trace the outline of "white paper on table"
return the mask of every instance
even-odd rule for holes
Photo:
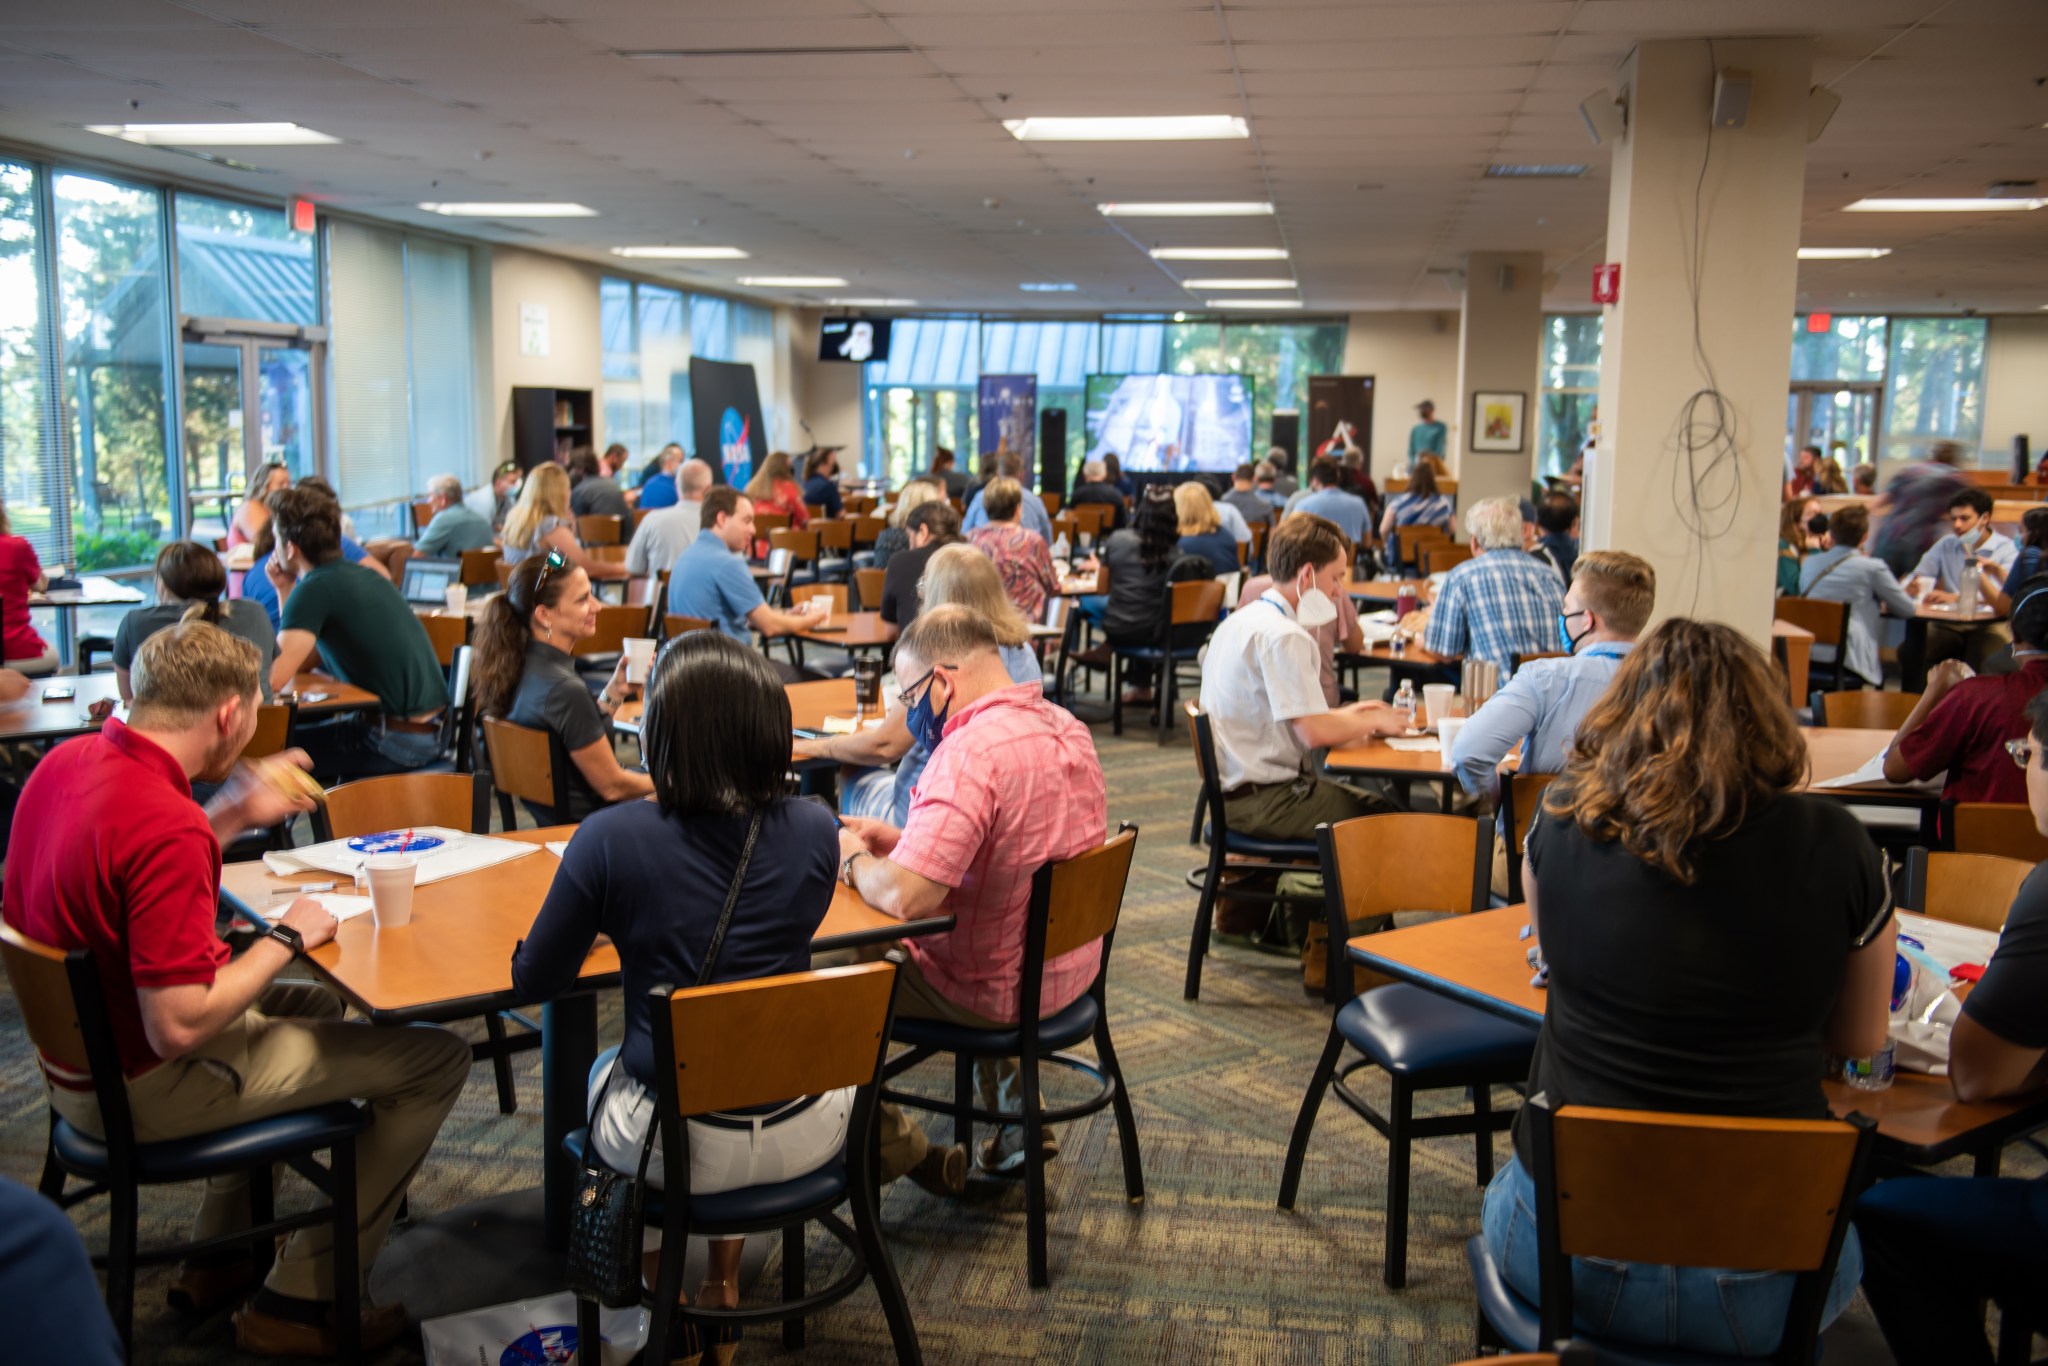
[[[307,898],[319,903],[339,922],[371,911],[371,897],[336,893],[312,893]],[[264,920],[278,921],[298,898],[281,896],[261,910]]]
[[[1945,775],[1939,775],[1926,781],[1903,784],[1890,783],[1884,776],[1883,768],[1886,751],[1881,750],[1853,772],[1811,784],[1812,789],[1833,789],[1868,786],[1886,787],[1901,791],[1939,792],[1945,780]]]
[[[1383,644],[1391,640],[1398,630],[1397,624],[1387,621],[1379,621],[1361,618],[1360,625],[1362,637],[1368,646]]]
[[[444,843],[417,855],[416,886],[488,868],[537,851],[538,846],[529,843],[475,835],[443,827],[417,827],[415,835],[438,837]],[[322,871],[352,878],[366,856],[348,847],[348,840],[337,840],[284,852],[265,853],[264,862],[270,872],[283,876],[306,871]]]
[[[1440,748],[1438,738],[1431,736],[1421,736],[1412,738],[1398,737],[1387,738],[1385,742],[1389,748],[1402,752],[1417,753],[1438,752]]]
[[[822,719],[821,729],[828,735],[852,734],[862,729],[872,728],[880,725],[883,718],[859,719],[850,717],[826,716]]]
[[[546,841],[545,846],[548,850],[559,858],[564,857],[569,844],[567,840],[561,841]]]

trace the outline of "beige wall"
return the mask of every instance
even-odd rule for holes
[[[858,470],[863,449],[863,365],[816,361],[820,310],[791,310],[786,369],[791,377],[791,412],[810,424],[810,435],[818,445],[842,447],[841,470]],[[799,444],[811,444],[797,427]]]
[[[1989,318],[1985,378],[1985,411],[1981,442],[1987,464],[2001,467],[2009,456],[2014,435],[2028,435],[2032,458],[2037,464],[2048,445],[2048,316],[2007,315]]]
[[[593,444],[600,449],[604,445],[599,306],[599,268],[569,259],[504,247],[478,248],[490,255],[491,340],[489,408],[486,429],[496,433],[497,460],[513,458],[511,392],[514,387],[532,386],[587,389],[593,392]],[[546,357],[523,356],[520,345],[521,305],[542,304],[548,309],[549,345]]]
[[[1459,419],[1447,446],[1459,484],[1459,507],[1467,510],[1483,499],[1503,496],[1521,499],[1529,497],[1540,402],[1538,377],[1543,323],[1543,256],[1541,252],[1474,252],[1467,257],[1466,284],[1460,321],[1460,360],[1457,392],[1448,400]],[[1523,450],[1515,453],[1471,451],[1473,394],[1484,391],[1524,394]],[[1439,418],[1449,423],[1450,418],[1440,409]]]
[[[1378,476],[1405,463],[1409,431],[1417,419],[1413,405],[1427,397],[1438,405],[1438,417],[1450,428],[1448,449],[1457,449],[1461,427],[1455,412],[1459,359],[1459,330],[1457,313],[1447,310],[1357,313],[1350,315],[1344,360],[1344,374],[1375,377],[1372,470]]]

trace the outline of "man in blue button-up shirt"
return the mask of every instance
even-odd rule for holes
[[[1583,717],[1602,696],[1647,621],[1654,606],[1655,574],[1648,562],[1624,551],[1593,551],[1579,556],[1558,624],[1558,645],[1571,651],[1567,658],[1530,661],[1460,728],[1452,749],[1452,764],[1461,787],[1474,796],[1494,796],[1499,765],[1519,741],[1524,743],[1519,772],[1556,774],[1564,770],[1568,747]]]

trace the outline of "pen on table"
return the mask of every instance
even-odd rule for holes
[[[302,884],[292,887],[273,889],[270,894],[272,899],[287,897],[296,897],[309,894],[335,891],[337,884],[331,880],[327,881]]]

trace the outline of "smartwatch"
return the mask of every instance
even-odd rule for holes
[[[303,937],[299,931],[281,923],[270,925],[264,937],[284,944],[295,956],[304,952]]]

